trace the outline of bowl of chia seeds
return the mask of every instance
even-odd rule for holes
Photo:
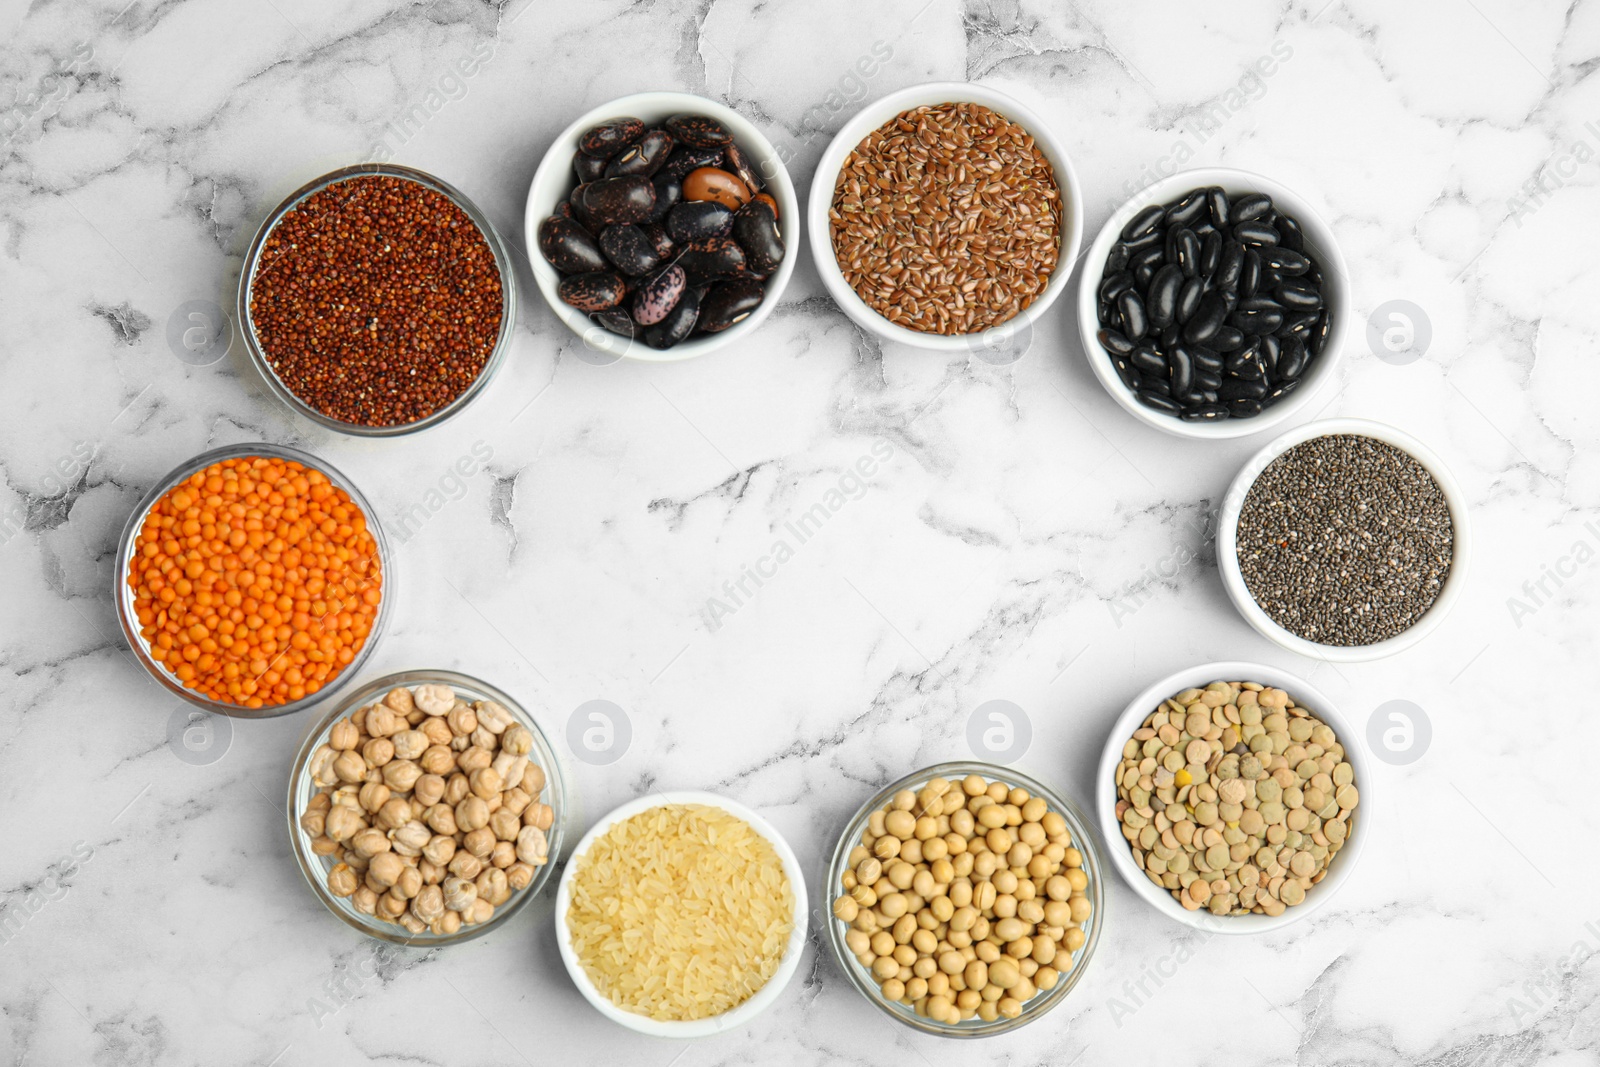
[[[1218,526],[1218,561],[1225,588],[1236,608],[1256,630],[1285,649],[1310,658],[1337,663],[1377,660],[1414,646],[1441,623],[1464,588],[1470,544],[1466,499],[1440,457],[1410,435],[1381,423],[1356,418],[1315,421],[1281,436],[1255,454],[1235,478],[1224,499]]]

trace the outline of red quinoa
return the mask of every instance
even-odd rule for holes
[[[369,427],[396,426],[422,420],[450,403],[479,378],[494,347],[502,320],[502,280],[488,242],[465,212],[447,197],[416,182],[391,176],[364,176],[339,181],[305,199],[282,217],[265,241],[253,281],[250,308],[260,348],[285,386],[306,404],[333,419]]]

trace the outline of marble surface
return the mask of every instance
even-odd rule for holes
[[[1600,149],[1600,5],[1498,0],[1250,0],[1237,4],[784,0],[363,4],[11,0],[0,22],[0,376],[8,414],[0,423],[0,1060],[10,1064],[935,1063],[1538,1064],[1600,1061],[1600,816],[1591,799],[1600,429],[1595,419]],[[569,757],[575,838],[599,813],[647,789],[714,789],[758,808],[790,838],[822,899],[821,869],[842,821],[883,782],[969,751],[967,723],[984,701],[1010,700],[1029,717],[1033,740],[1018,764],[1085,803],[1108,724],[1132,694],[1170,670],[1211,659],[1256,659],[1302,672],[1361,723],[1396,699],[1427,715],[1432,741],[1413,763],[1384,766],[1358,876],[1315,918],[1265,938],[1199,938],[1111,884],[1106,936],[1079,989],[1047,1019],[1008,1037],[954,1048],[883,1019],[814,947],[776,1008],[742,1031],[685,1046],[629,1035],[584,1005],[556,958],[547,899],[489,937],[438,953],[377,952],[313,900],[291,860],[278,801],[305,717],[233,724],[199,752],[167,737],[180,707],[140,673],[118,634],[111,594],[116,536],[142,493],[185,458],[219,444],[263,439],[307,447],[355,477],[393,533],[420,502],[429,515],[397,548],[399,613],[366,674],[436,664],[477,674],[520,696],[559,741],[579,705],[602,699],[624,710],[632,741],[608,766]],[[298,422],[251,376],[240,346],[204,367],[179,341],[194,307],[231,303],[242,250],[269,206],[308,177],[387,149],[465,189],[518,249],[527,185],[552,136],[583,109],[644,88],[688,89],[734,105],[783,146],[802,195],[825,143],[861,101],[917,82],[967,78],[1012,92],[1049,120],[1074,157],[1093,235],[1117,201],[1171,167],[1225,164],[1268,172],[1323,206],[1346,252],[1359,318],[1398,300],[1432,331],[1426,353],[1403,366],[1355,324],[1339,379],[1314,408],[1397,423],[1439,451],[1470,496],[1477,550],[1465,599],[1428,642],[1390,661],[1334,668],[1281,653],[1249,629],[1225,601],[1205,518],[1259,438],[1197,446],[1146,430],[1116,408],[1090,375],[1063,299],[1010,367],[880,345],[848,324],[805,257],[775,313],[750,345],[682,365],[594,364],[521,273],[522,310],[509,365],[467,415],[414,439],[364,444]],[[767,553],[782,525],[838,487],[847,495],[824,529],[714,626],[708,603]],[[450,467],[476,449],[492,454],[458,484]],[[884,459],[859,483],[846,473],[876,448]],[[878,48],[891,54],[863,78],[856,64]],[[391,127],[420,101],[427,121]]]

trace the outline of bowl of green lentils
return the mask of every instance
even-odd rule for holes
[[[1109,861],[1137,896],[1174,920],[1210,933],[1253,934],[1274,931],[1321,910],[1350,879],[1370,833],[1372,766],[1354,724],[1322,692],[1292,673],[1260,663],[1218,662],[1190,667],[1160,679],[1133,698],[1111,728],[1095,779],[1097,814]]]
[[[1399,653],[1418,643],[1441,624],[1465,587],[1471,538],[1465,497],[1441,459],[1413,436],[1376,421],[1341,418],[1314,421],[1278,437],[1249,459],[1226,492],[1218,520],[1217,562],[1231,602],[1254,629],[1281,647],[1308,658],[1335,663],[1371,661]]]

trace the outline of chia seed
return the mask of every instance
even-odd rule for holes
[[[1364,646],[1392,638],[1414,625],[1436,601],[1453,564],[1453,525],[1444,494],[1427,469],[1404,450],[1361,435],[1327,435],[1299,444],[1277,457],[1253,483],[1242,506],[1237,528],[1237,557],[1245,583],[1256,603],[1280,626],[1306,640],[1333,646]]]

